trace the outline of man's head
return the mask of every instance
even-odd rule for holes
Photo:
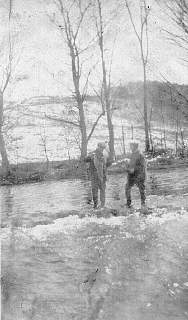
[[[102,153],[103,151],[106,147],[106,144],[103,142],[99,142],[97,146],[97,149],[101,151]]]
[[[139,142],[135,140],[132,140],[130,143],[130,148],[132,152],[136,152],[137,151],[139,146]]]

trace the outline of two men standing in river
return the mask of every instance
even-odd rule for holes
[[[105,205],[106,182],[107,178],[107,167],[111,164],[109,160],[108,155],[107,145],[101,141],[97,146],[97,148],[94,152],[89,154],[84,160],[89,163],[90,181],[91,179],[92,196],[95,210],[98,206],[98,191],[100,191],[100,206],[102,209]],[[143,213],[146,213],[146,209],[145,202],[146,198],[145,193],[146,167],[146,162],[144,156],[140,151],[138,142],[133,141],[130,144],[131,155],[130,160],[126,162],[127,182],[125,188],[125,193],[127,201],[127,207],[131,209],[131,189],[135,184],[138,188],[140,193],[141,201],[141,209]]]

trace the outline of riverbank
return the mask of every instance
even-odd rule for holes
[[[22,163],[15,165],[11,165],[9,175],[4,176],[1,169],[0,167],[0,185],[9,185],[29,183],[45,181],[51,180],[72,179],[81,179],[85,178],[84,171],[80,161],[77,159],[71,159],[73,160],[53,161],[47,163],[41,162],[34,162]]]
[[[52,161],[48,163],[40,162],[30,163],[22,163],[15,165],[10,165],[10,173],[6,176],[3,175],[1,167],[0,168],[0,186],[7,185],[12,185],[30,183],[53,180],[70,179],[87,179],[88,175],[87,171],[81,162],[77,159],[72,159],[70,160],[56,161]],[[170,169],[182,167],[188,168],[188,158],[184,158],[165,156],[159,155],[155,157],[147,157],[147,169],[149,170]],[[113,174],[122,173],[126,173],[125,166],[125,161],[130,156],[128,155],[123,158],[122,157],[111,165],[108,170],[109,175]]]

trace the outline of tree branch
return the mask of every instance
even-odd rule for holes
[[[60,118],[47,115],[45,115],[45,118],[50,120],[55,121],[62,123],[69,124],[67,125],[72,125],[79,128],[81,126],[77,123],[76,123],[73,121],[68,120]]]
[[[6,89],[10,80],[11,75],[12,71],[12,62],[13,58],[12,49],[11,34],[10,27],[11,20],[12,8],[12,0],[9,0],[9,15],[8,38],[8,45],[9,49],[8,56],[8,63],[6,69],[6,79],[4,85],[2,85],[1,91],[3,94]]]
[[[188,98],[184,95],[177,89],[175,85],[174,85],[168,80],[160,73],[161,77],[165,80],[166,83],[169,88],[172,88],[176,91],[179,96],[181,96],[188,104]]]
[[[101,117],[104,116],[105,113],[103,111],[97,118],[93,125],[91,130],[87,138],[87,143],[89,141],[98,123]]]
[[[91,5],[91,2],[89,1],[88,5],[85,7],[83,11],[81,10],[80,9],[81,14],[80,21],[79,19],[78,25],[76,31],[74,35],[74,39],[75,41],[77,37],[81,26],[82,22],[87,11]]]
[[[144,115],[141,111],[137,104],[135,102],[135,106],[138,111],[140,114],[143,120],[144,120]]]
[[[134,22],[131,10],[130,9],[129,4],[127,0],[125,0],[125,3],[127,8],[131,23],[133,27],[135,33],[137,37],[139,42],[141,42],[141,40],[140,35],[139,35]]]

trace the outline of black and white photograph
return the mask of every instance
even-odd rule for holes
[[[1,320],[188,320],[188,0],[0,0],[0,151],[1,295]]]

